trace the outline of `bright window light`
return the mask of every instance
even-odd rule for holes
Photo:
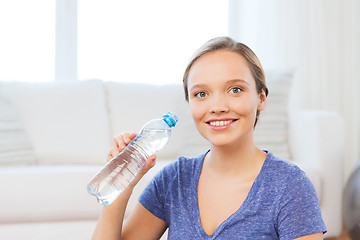
[[[43,0],[4,0],[0,2],[0,30],[1,34],[0,41],[0,80],[11,81],[15,80],[19,81],[48,82],[53,81],[54,77],[54,63],[55,41],[55,1]]]
[[[162,83],[170,83],[181,82],[183,73],[188,60],[195,51],[206,41],[217,36],[223,36],[228,34],[228,1],[220,0],[183,0],[179,1],[159,0],[136,0],[132,1],[126,0],[78,0],[78,75],[80,79],[98,78],[104,80],[129,82]]]

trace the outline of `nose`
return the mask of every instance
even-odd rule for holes
[[[229,110],[227,102],[225,97],[219,94],[213,96],[209,110],[210,113],[218,114],[228,112]]]

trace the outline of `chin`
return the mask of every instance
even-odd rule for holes
[[[232,136],[228,134],[213,136],[215,135],[210,136],[212,135],[203,136],[204,138],[214,146],[219,147],[233,147],[231,146],[239,147],[244,144],[246,144],[246,146],[249,142],[253,142],[253,137],[252,132],[248,132],[250,133],[246,133],[242,134],[244,135],[238,134],[242,136]]]
[[[233,144],[238,141],[230,140],[229,137],[223,136],[225,137],[205,137],[207,141],[211,143],[213,146],[220,147],[224,147],[233,145]]]

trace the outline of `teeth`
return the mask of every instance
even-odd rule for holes
[[[232,122],[233,121],[229,120],[227,121],[214,121],[210,122],[210,125],[213,126],[223,126],[228,124]]]

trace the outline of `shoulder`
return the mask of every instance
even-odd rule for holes
[[[287,160],[278,157],[269,152],[262,171],[263,171],[262,179],[265,187],[270,191],[276,193],[276,199],[279,201],[281,206],[285,201],[283,200],[292,198],[295,196],[303,198],[304,194],[311,198],[317,199],[317,194],[315,189],[312,183],[304,171],[300,169],[297,165]]]
[[[280,236],[282,236],[286,239],[291,239],[317,232],[326,232],[326,228],[322,219],[318,197],[315,189],[309,178],[306,176],[305,172],[292,162],[280,158],[268,153],[268,176],[273,174],[273,177],[267,177],[271,184],[269,187],[275,193],[277,217],[277,226]]]
[[[298,166],[291,162],[280,158],[268,153],[269,157],[267,170],[266,179],[270,184],[269,188],[270,188],[278,194],[280,206],[284,206],[296,199],[294,203],[298,207],[301,205],[306,205],[310,208],[310,205],[317,208],[318,206],[318,199],[316,191],[312,183],[303,170],[301,170]]]
[[[294,181],[301,180],[307,177],[304,171],[300,169],[297,165],[293,163],[288,160],[286,160],[274,155],[270,152],[268,152],[268,155],[265,163],[266,165],[266,175],[274,179],[275,178],[278,180],[285,181],[285,183],[289,183]]]

